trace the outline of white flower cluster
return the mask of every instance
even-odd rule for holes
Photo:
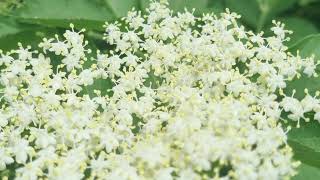
[[[315,111],[315,119],[320,120],[320,101],[315,97],[307,95],[301,102],[293,97],[288,97],[281,93],[287,82],[303,73],[308,76],[315,76],[316,65],[312,57],[304,59],[286,52],[287,48],[283,43],[286,39],[285,35],[291,31],[284,30],[284,24],[275,22],[272,30],[275,35],[270,37],[245,31],[243,26],[237,24],[238,15],[227,11],[219,16],[208,14],[198,18],[188,11],[174,15],[165,1],[151,3],[144,17],[137,11],[130,11],[122,21],[106,25],[105,38],[114,50],[107,49],[104,53],[99,52],[94,60],[88,59],[90,51],[86,46],[82,32],[75,32],[73,28],[64,34],[64,39],[45,39],[39,46],[43,49],[41,53],[19,45],[19,49],[0,54],[1,81],[0,138],[0,170],[10,169],[15,172],[15,179],[32,180],[41,178],[58,180],[99,179],[134,179],[183,180],[212,179],[267,180],[288,179],[294,175],[298,162],[293,161],[291,148],[287,144],[287,129],[280,124],[282,111],[288,112],[292,120],[306,119],[303,113]],[[88,89],[94,89],[94,95],[89,96]],[[95,85],[100,82],[101,88]]]

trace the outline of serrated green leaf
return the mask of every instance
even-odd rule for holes
[[[91,28],[95,29],[99,26],[101,26],[101,22],[109,21],[110,20],[114,20],[116,17],[109,8],[110,7],[100,5],[94,1],[84,0],[54,0],[56,1],[48,0],[30,0],[25,2],[24,6],[21,7],[12,12],[11,15],[21,21],[30,23],[35,24],[39,24],[51,26],[63,27],[67,26],[68,28],[70,22],[77,23],[86,24],[90,25],[86,28]],[[101,30],[101,27],[98,29]]]

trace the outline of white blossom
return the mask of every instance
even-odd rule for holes
[[[201,17],[196,17],[189,11],[174,13],[169,9],[167,0],[151,1],[145,14],[134,9],[118,22],[106,23],[104,38],[110,47],[97,52],[96,57],[91,56],[84,35],[84,30],[76,31],[72,24],[62,37],[46,38],[39,45],[41,53],[19,44],[18,49],[6,53],[0,52],[0,81],[1,85],[0,94],[0,171],[9,165],[14,164],[17,179],[145,179],[193,179],[287,179],[294,175],[298,164],[293,158],[293,153],[287,142],[287,128],[280,124],[284,115],[298,124],[302,120],[314,119],[320,122],[319,91],[314,96],[306,91],[306,96],[301,100],[283,93],[289,81],[304,74],[308,77],[317,76],[316,69],[318,65],[313,57],[305,58],[285,52],[288,48],[282,43],[287,40],[286,35],[291,33],[279,22],[273,22],[274,36],[266,37],[262,33],[254,34],[236,23],[240,16],[227,10],[219,15],[205,14]],[[309,119],[304,116],[308,112],[313,112],[315,116]],[[237,65],[244,64],[244,69]]]

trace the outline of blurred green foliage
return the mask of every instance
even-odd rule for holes
[[[52,37],[56,34],[61,34],[68,28],[70,23],[75,24],[76,28],[83,28],[87,29],[86,36],[91,45],[89,46],[94,52],[98,49],[106,49],[107,45],[102,41],[103,25],[105,21],[114,21],[125,15],[127,11],[133,8],[143,10],[148,6],[149,0],[0,0],[0,49],[7,50],[13,49],[17,47],[17,43],[20,42],[24,45],[30,45],[36,48],[38,43],[45,37]],[[257,32],[264,31],[266,35],[270,34],[271,20],[280,20],[286,24],[286,28],[295,31],[291,36],[291,41],[287,43],[290,52],[295,53],[300,49],[300,55],[305,57],[314,54],[316,59],[320,60],[320,36],[319,32],[320,24],[320,0],[170,0],[170,7],[175,11],[182,11],[185,7],[189,9],[196,8],[195,14],[199,15],[212,12],[218,14],[228,8],[232,11],[236,12],[242,16],[240,23],[244,25],[247,29]],[[320,125],[316,122],[302,123],[300,128],[294,128],[288,135],[288,142],[294,150],[296,159],[300,160],[302,164],[299,168],[299,174],[292,179],[298,180],[315,180],[320,179]],[[318,90],[320,86],[320,77],[310,78],[303,77],[290,83],[285,91],[290,94],[293,89],[297,89],[296,97],[303,97],[303,92],[304,88],[308,88],[311,94]],[[93,86],[101,88],[101,83],[105,83],[112,87],[111,82],[96,82]],[[90,87],[87,92],[92,95]]]

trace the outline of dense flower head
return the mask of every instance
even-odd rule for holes
[[[14,167],[16,179],[36,179],[40,178],[77,180],[82,178],[95,179],[157,179],[161,180],[210,179],[253,179],[287,179],[293,176],[299,163],[292,159],[293,154],[291,149],[287,144],[287,133],[290,128],[282,125],[281,115],[285,112],[293,121],[309,120],[303,115],[307,112],[315,112],[315,119],[320,121],[320,102],[317,98],[318,93],[314,96],[307,94],[301,101],[291,96],[286,96],[282,90],[290,80],[303,74],[310,77],[317,76],[314,57],[302,58],[286,52],[288,48],[283,44],[291,32],[285,29],[282,23],[274,21],[273,36],[264,37],[263,33],[255,34],[237,23],[240,16],[227,10],[219,15],[205,14],[201,17],[196,17],[188,10],[175,14],[168,7],[167,1],[163,0],[159,2],[152,2],[144,15],[138,11],[132,10],[121,21],[105,24],[105,39],[112,49],[97,52],[94,59],[83,34],[84,30],[75,31],[73,26],[61,37],[45,39],[38,45],[42,50],[38,52],[19,44],[19,48],[6,53],[2,52],[0,57],[1,75],[0,144],[0,170]]]

